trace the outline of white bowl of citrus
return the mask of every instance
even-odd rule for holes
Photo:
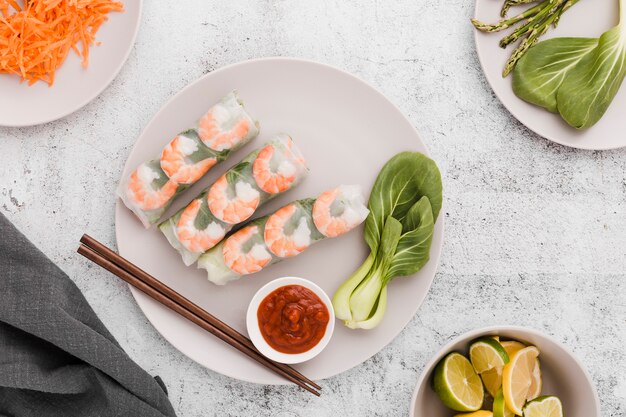
[[[581,364],[565,347],[553,339],[535,330],[519,327],[490,327],[469,332],[455,339],[438,353],[425,368],[419,380],[412,399],[411,417],[447,417],[600,417],[599,399],[590,377]]]

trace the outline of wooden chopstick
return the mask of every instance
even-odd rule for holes
[[[175,301],[167,297],[152,287],[123,269],[86,245],[81,244],[77,252],[93,262],[101,266],[130,284],[165,306],[171,309],[232,346],[274,372],[282,376],[306,390],[318,396],[321,395],[317,391],[311,388],[303,382],[277,366],[277,364],[263,356],[257,351],[250,349],[193,313],[186,309]]]
[[[107,247],[90,236],[85,234],[81,238],[80,242],[91,248],[95,251],[101,254],[104,258],[109,260],[155,289],[167,297],[176,301],[188,310],[205,320],[215,327],[255,352],[262,356],[251,341],[246,337],[211,314],[152,276]],[[294,369],[287,365],[271,361],[277,366],[286,372],[321,391],[321,386],[320,386]]]
[[[171,297],[152,286],[151,281],[156,279],[93,239],[86,235],[81,239],[82,243],[77,252],[135,287],[157,301],[181,315],[242,352],[269,369],[319,397],[320,393],[305,384],[318,388],[319,386],[289,366],[271,361],[260,353],[247,338],[165,285],[157,281],[163,291],[168,291]],[[123,262],[136,271],[140,271],[152,280],[147,282],[121,266],[117,262]],[[84,243],[92,243],[100,249],[108,251],[116,256],[111,258]],[[190,308],[185,307],[186,302]]]

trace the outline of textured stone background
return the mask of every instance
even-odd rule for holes
[[[458,334],[484,325],[515,324],[538,328],[564,342],[586,365],[600,392],[603,416],[626,415],[626,170],[626,150],[606,152],[577,151],[549,143],[521,126],[495,98],[478,66],[469,19],[473,9],[473,0],[414,0],[345,2],[340,0],[227,1],[183,0],[179,2],[146,1],[139,38],[128,62],[113,84],[87,107],[62,120],[37,127],[20,129],[0,128],[0,210],[76,281],[93,307],[130,355],[151,373],[161,375],[169,387],[171,399],[180,416],[241,415],[268,416],[401,416],[407,414],[413,387],[425,363],[445,343]],[[330,64],[356,74],[375,86],[400,107],[418,129],[444,173],[447,229],[442,261],[433,287],[415,319],[387,348],[361,366],[325,382],[324,396],[319,400],[290,387],[267,387],[238,382],[200,367],[170,346],[149,324],[123,284],[74,254],[80,235],[85,231],[114,246],[114,189],[128,153],[139,132],[167,99],[193,80],[223,65],[263,56],[297,56]]]

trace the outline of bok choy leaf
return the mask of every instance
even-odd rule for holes
[[[513,90],[516,95],[527,102],[543,107],[552,112],[558,112],[567,123],[578,129],[589,128],[599,121],[608,109],[626,76],[626,0],[620,0],[620,20],[618,25],[604,33],[599,39],[589,38],[556,38],[541,42],[531,48],[525,56],[520,59],[513,73]]]
[[[584,57],[592,51],[598,44],[598,38],[554,38],[542,42],[528,51],[526,55],[518,63],[513,73],[512,87],[515,94],[520,98],[528,102],[545,108],[551,112],[558,113],[557,102],[557,93],[569,71]]]
[[[612,29],[604,33],[599,39],[598,46],[590,53],[586,55],[569,71],[557,93],[558,110],[565,121],[573,127],[580,129],[592,126],[604,115],[618,91],[626,75],[626,0],[620,0],[620,23]]]
[[[387,285],[394,277],[411,275],[420,270],[428,260],[434,229],[434,225],[442,204],[442,194],[441,175],[434,161],[420,153],[414,152],[403,152],[392,158],[381,170],[370,195],[369,203],[370,215],[366,221],[365,232],[365,239],[370,248],[370,254],[358,270],[338,288],[332,300],[336,317],[343,320],[348,327],[367,329],[375,327],[382,321],[387,303]]]

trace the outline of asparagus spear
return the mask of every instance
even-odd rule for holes
[[[501,17],[505,18],[507,14],[510,7],[525,4],[533,3],[538,1],[540,0],[505,0],[505,1],[501,10]]]
[[[493,32],[506,29],[518,23],[520,23],[511,34],[501,39],[500,46],[504,48],[522,38],[525,37],[519,45],[513,52],[506,64],[503,70],[503,77],[505,77],[512,71],[519,60],[528,50],[532,46],[537,43],[539,38],[547,32],[551,26],[556,27],[564,12],[580,0],[504,0],[503,11],[503,16],[509,8],[514,5],[527,4],[539,1],[539,3],[523,12],[513,17],[499,21],[495,24],[488,24],[481,22],[476,19],[471,20],[473,25],[479,30],[487,32]]]
[[[518,40],[524,35],[532,33],[536,29],[542,27],[546,20],[553,16],[556,16],[556,12],[566,0],[547,0],[549,1],[540,12],[529,18],[525,24],[519,27],[511,34],[501,39],[500,43],[500,47],[505,48],[510,44]],[[544,30],[542,34],[546,33]]]
[[[528,50],[531,47],[538,42],[538,38],[547,32],[550,26],[560,14],[554,12],[552,15],[536,26],[532,28],[529,34],[514,51],[506,63],[503,70],[502,76],[505,77],[512,71],[519,60]],[[562,8],[563,4],[559,7]]]
[[[531,18],[538,13],[542,11],[546,4],[555,1],[553,0],[543,0],[541,3],[515,16],[508,19],[504,19],[499,22],[495,24],[487,24],[480,21],[476,19],[471,19],[472,24],[479,30],[486,32],[493,32],[500,31],[506,29],[515,24],[527,18]]]
[[[572,6],[578,2],[580,0],[567,0],[567,1],[564,5],[564,7],[560,9],[557,13],[557,16],[553,23],[553,27],[555,28],[557,27],[561,17],[565,11],[566,11]]]

